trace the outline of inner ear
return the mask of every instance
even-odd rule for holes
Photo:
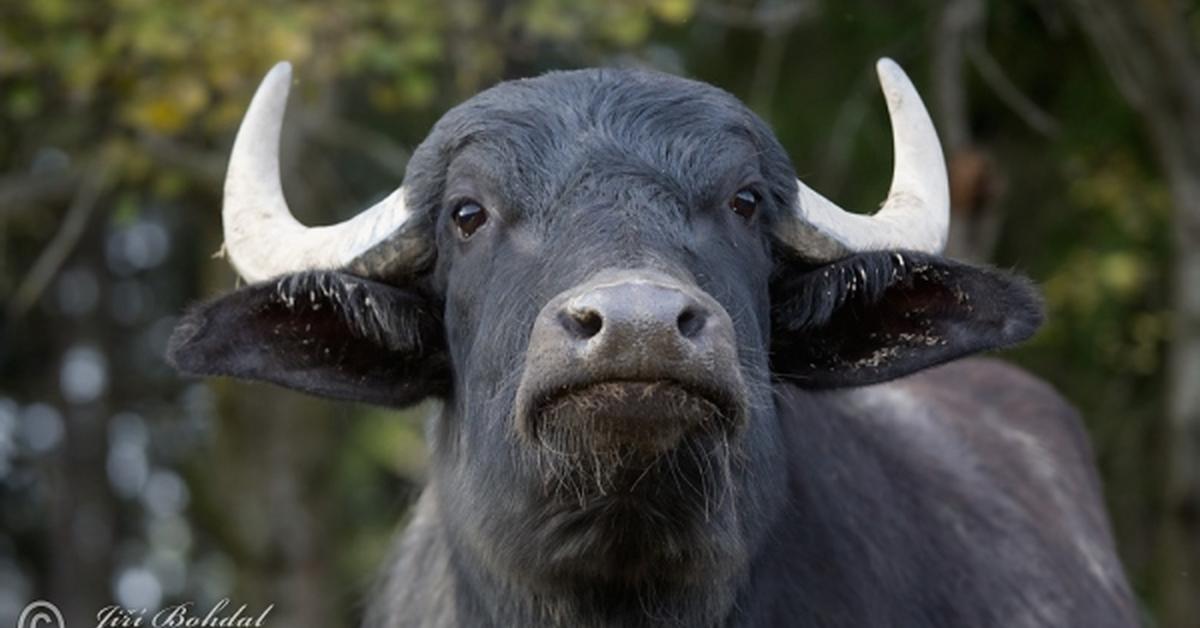
[[[441,320],[436,307],[417,290],[401,288],[338,272],[309,272],[252,285],[191,309],[177,327],[168,346],[168,360],[182,372],[201,375],[221,375],[265,381],[321,396],[393,406],[411,405],[426,397],[443,395],[449,379]]]
[[[864,253],[817,268],[792,260],[779,261],[772,283],[772,361],[775,374],[805,387],[820,388],[863,385],[885,381],[967,355],[1010,345],[1031,337],[1042,321],[1041,299],[1028,281],[993,269],[976,267],[933,256],[911,252],[897,251]]]

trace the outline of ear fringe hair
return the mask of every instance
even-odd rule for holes
[[[291,310],[308,308],[315,311],[328,306],[340,317],[352,334],[392,351],[403,352],[420,352],[422,331],[434,320],[434,316],[412,295],[392,287],[344,273],[332,272],[310,272],[284,276],[276,281],[275,302]]]
[[[908,251],[879,251],[858,254],[842,260],[813,268],[794,277],[777,277],[775,283],[778,287],[772,297],[775,320],[783,321],[787,331],[803,331],[824,326],[840,310],[848,305],[868,306],[879,302],[890,287],[901,284],[910,285],[914,280],[936,270],[927,262],[929,255]],[[782,264],[780,268],[796,268],[790,264]]]

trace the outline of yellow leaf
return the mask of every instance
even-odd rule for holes
[[[1143,276],[1143,269],[1141,261],[1132,254],[1122,252],[1109,254],[1102,261],[1100,272],[1105,285],[1118,294],[1125,296],[1135,292],[1141,283]]]
[[[128,117],[135,126],[148,130],[161,133],[174,133],[181,129],[187,122],[187,117],[179,104],[168,98],[158,98],[135,105],[129,110]]]
[[[693,0],[654,0],[651,5],[653,13],[662,21],[673,24],[680,24],[692,17],[695,8]]]

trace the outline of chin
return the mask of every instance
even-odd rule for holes
[[[743,413],[727,400],[731,395],[664,380],[643,382],[613,381],[552,387],[553,393],[540,395],[530,406],[533,414],[522,423],[528,425],[529,445],[535,454],[543,488],[551,496],[585,511],[649,507],[651,517],[657,512],[656,503],[711,510],[715,502],[728,492],[733,454]]]

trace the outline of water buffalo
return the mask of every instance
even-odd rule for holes
[[[292,73],[286,63],[270,71],[252,102],[231,153],[223,211],[227,256],[248,286],[190,310],[172,338],[169,357],[182,372],[263,380],[328,397],[402,407],[432,396],[444,409],[427,423],[431,475],[366,615],[373,627],[846,626],[1130,626],[1136,611],[1111,539],[1091,452],[1076,412],[1045,383],[993,359],[959,358],[1019,342],[1034,333],[1043,316],[1036,291],[1024,278],[939,257],[947,236],[949,205],[943,154],[928,114],[906,74],[886,58],[877,67],[894,129],[895,171],[888,199],[873,216],[847,212],[798,181],[787,155],[768,127],[733,96],[706,84],[651,72],[607,69],[561,72],[496,85],[447,112],[412,156],[402,187],[346,223],[308,229],[293,218],[281,192],[277,146]]]

